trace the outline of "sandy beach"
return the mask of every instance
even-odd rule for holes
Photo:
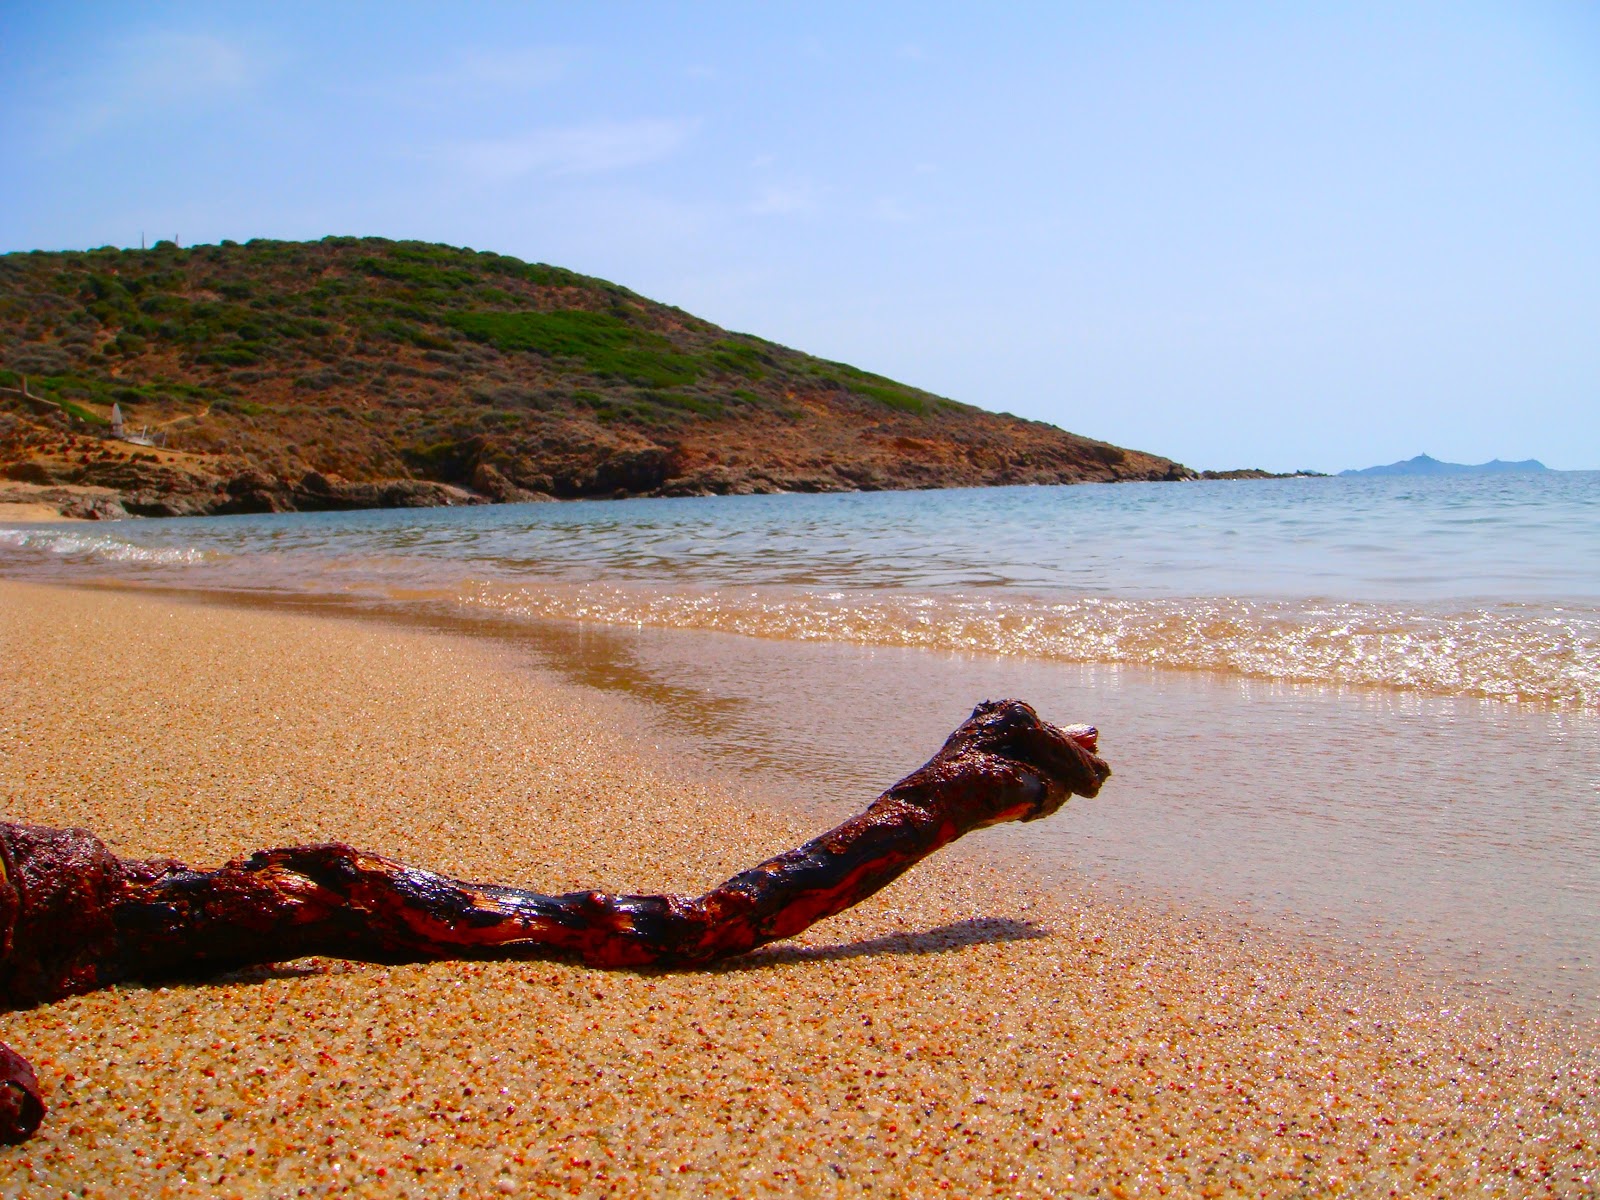
[[[1004,864],[981,835],[927,863],[874,899],[796,939],[716,969],[676,974],[592,970],[560,962],[444,963],[395,967],[308,960],[203,981],[123,987],[3,1016],[0,1037],[34,1061],[51,1111],[36,1140],[0,1153],[0,1195],[552,1195],[1593,1195],[1600,1191],[1600,1059],[1577,1033],[1502,1009],[1462,1006],[1427,987],[1257,933],[1065,885],[1047,892]],[[94,829],[119,855],[217,863],[261,847],[339,839],[455,876],[562,890],[699,891],[865,806],[785,806],[665,745],[628,703],[538,675],[483,641],[286,613],[245,612],[122,594],[0,583],[0,802],[5,820]],[[1044,712],[1061,724],[1096,715]]]
[[[21,502],[0,502],[0,522],[53,523],[72,519],[61,516],[56,506],[43,503]]]

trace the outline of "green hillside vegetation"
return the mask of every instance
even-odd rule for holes
[[[610,282],[490,252],[374,238],[332,237],[309,243],[260,240],[211,246],[18,253],[0,256],[0,385],[7,410],[54,405],[74,429],[104,432],[115,403],[131,425],[159,429],[166,447],[291,479],[311,470],[356,481],[415,478],[467,483],[487,463],[522,491],[569,495],[656,491],[820,489],[1007,481],[1003,442],[1073,435],[986,413],[904,384],[716,326]],[[912,444],[920,437],[944,445],[967,439],[967,426],[986,430],[963,459]],[[43,438],[9,427],[11,459],[46,453]],[[1116,448],[1073,438],[1104,465],[1123,462]],[[859,445],[874,465],[852,464],[853,444],[868,435],[900,441]],[[918,455],[944,464],[900,471]],[[967,480],[962,470],[1003,474]]]
[[[287,363],[306,368],[292,382],[308,398],[336,388],[358,363],[382,371],[398,346],[420,349],[433,369],[407,378],[467,386],[465,398],[484,405],[508,399],[492,390],[502,364],[472,350],[486,345],[506,356],[537,354],[553,385],[520,403],[552,405],[575,402],[648,421],[673,422],[752,404],[778,407],[782,389],[827,383],[895,409],[916,412],[950,402],[913,388],[718,328],[608,282],[497,254],[412,242],[333,237],[314,244],[266,241],[180,249],[165,241],[146,251],[37,252],[0,257],[0,319],[8,327],[4,352],[14,375],[29,367],[30,390],[58,400],[134,404],[160,398],[227,400],[262,382],[259,369]],[[206,383],[159,376],[135,387],[118,378],[143,360],[170,357],[185,376],[202,375]]]

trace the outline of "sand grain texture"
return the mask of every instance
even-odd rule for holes
[[[34,1060],[51,1109],[38,1139],[0,1154],[0,1194],[37,1196],[538,1195],[1011,1195],[1596,1194],[1597,1060],[1562,1031],[1501,1014],[1441,1009],[1437,996],[1369,982],[1312,951],[1083,895],[1037,896],[978,853],[956,849],[798,940],[710,970],[681,974],[602,972],[557,962],[451,963],[385,967],[312,960],[203,982],[129,986],[3,1016],[0,1035]],[[4,819],[93,828],[120,854],[213,863],[262,846],[340,839],[449,874],[559,889],[699,890],[847,815],[776,810],[738,786],[653,764],[644,726],[616,702],[536,677],[473,641],[294,615],[243,613],[139,597],[0,584],[0,813]],[[1094,720],[1094,713],[1045,713],[1054,721]]]
[[[21,502],[0,502],[0,522],[54,523],[70,519],[62,516],[55,506],[41,503]]]

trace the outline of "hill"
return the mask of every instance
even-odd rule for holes
[[[727,330],[609,282],[501,255],[415,242],[335,237],[309,243],[260,240],[189,248],[14,253],[0,257],[0,472],[92,514],[183,514],[627,495],[684,495],[1184,478],[1192,473],[1166,459],[1086,439],[1042,423],[982,411],[861,370]],[[117,413],[149,446],[111,437]]]
[[[1340,476],[1420,476],[1542,472],[1550,469],[1537,460],[1505,461],[1497,459],[1481,464],[1472,465],[1443,462],[1423,453],[1411,459],[1362,469],[1348,469],[1340,472]]]

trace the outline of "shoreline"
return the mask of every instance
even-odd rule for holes
[[[1592,717],[1600,714],[1600,601],[1580,565],[1582,495],[1539,491],[1502,520],[1491,512],[1490,497],[1449,484],[1421,506],[1352,480],[1301,498],[1322,530],[1373,525],[1371,547],[1329,541],[1333,564],[1319,569],[1282,510],[1299,487],[1272,480],[1202,489],[1191,504],[1169,489],[1057,488],[863,496],[723,497],[692,502],[643,500],[627,504],[519,505],[384,512],[234,516],[222,521],[0,527],[0,554],[9,577],[70,584],[92,576],[195,590],[328,594],[383,604],[446,605],[534,622],[545,618],[740,634],[766,639],[979,652],[1016,662],[1113,663],[1426,696],[1456,696]],[[1451,545],[1450,513],[1462,505],[1485,518],[1455,564],[1440,549]],[[1423,547],[1400,564],[1384,530],[1399,521],[1393,537]],[[1508,557],[1493,550],[1495,529],[1522,549]],[[1254,534],[1227,535],[1232,521],[1245,521]]]
[[[1043,895],[982,844],[931,859],[879,896],[794,940],[708,971],[680,974],[604,972],[548,961],[381,967],[316,960],[161,988],[124,987],[5,1016],[5,1039],[36,1062],[51,1111],[37,1140],[0,1154],[0,1186],[146,1195],[165,1185],[243,1195],[351,1186],[378,1194],[605,1192],[747,1195],[764,1184],[787,1194],[1074,1191],[1329,1190],[1568,1192],[1595,1187],[1598,1059],[1574,1034],[1495,1006],[1441,1008],[1427,990],[1366,977],[1311,947],[1292,947],[1079,888]],[[0,582],[0,790],[8,819],[90,827],[124,855],[172,854],[199,865],[272,844],[338,839],[455,875],[541,887],[697,891],[847,814],[790,810],[685,758],[658,765],[637,712],[460,638],[367,623]]]
[[[718,486],[608,487],[592,491],[560,492],[532,491],[512,484],[490,466],[489,483],[472,476],[452,481],[406,476],[353,481],[311,470],[295,478],[277,476],[250,466],[231,476],[172,469],[193,464],[162,463],[147,471],[136,461],[117,463],[115,471],[53,470],[34,459],[0,466],[25,478],[0,482],[0,521],[131,520],[330,512],[375,512],[384,510],[635,499],[702,499],[725,496],[767,495],[860,494],[881,491],[948,490],[1016,486],[1018,481],[971,477],[933,484],[920,480],[881,480],[878,487],[865,488],[845,477],[778,479],[759,467],[738,486],[720,478]],[[1312,477],[1301,473],[1236,472],[1197,474],[1175,465],[1182,474],[1080,476],[1033,481],[1038,486],[1131,483],[1182,483],[1228,479],[1282,479]],[[48,517],[4,512],[12,507],[44,510]]]
[[[0,502],[0,523],[13,522],[32,524],[50,524],[82,521],[84,518],[66,516],[61,513],[58,507],[46,502],[22,502]]]
[[[1073,821],[1001,828],[986,836],[996,858],[1025,869],[1038,887],[1074,889],[1086,880],[1152,904],[1322,946],[1341,957],[1399,964],[1456,999],[1507,1003],[1600,1035],[1600,977],[1589,919],[1594,871],[1573,865],[1582,839],[1559,850],[1562,829],[1588,822],[1587,799],[1575,782],[1586,771],[1584,725],[1492,702],[1374,692],[1349,692],[1173,671],[1021,662],[900,647],[800,644],[701,630],[620,628],[612,624],[399,606],[374,609],[348,600],[171,591],[161,595],[246,611],[294,611],[467,637],[523,664],[629,704],[662,746],[694,748],[684,768],[694,778],[723,777],[772,795],[798,812],[844,815],[923,760],[978,698],[1019,694],[1053,711],[1100,722],[1120,770],[1109,800],[1079,807]],[[1325,767],[1329,751],[1363,764],[1356,787]],[[915,711],[883,703],[884,696],[920,695]],[[1481,770],[1485,753],[1500,765],[1491,776]],[[1205,742],[1204,767],[1196,774],[1196,746]]]
[[[1556,852],[1561,829],[1589,821],[1582,789],[1551,784],[1585,772],[1583,726],[1549,721],[1553,713],[1483,701],[1253,681],[1182,670],[1006,661],[913,648],[776,642],[717,631],[639,628],[556,618],[527,619],[413,603],[372,604],[352,597],[219,591],[103,580],[61,585],[70,589],[248,614],[288,614],[466,641],[516,669],[604,699],[637,740],[651,745],[655,768],[758,796],[817,828],[852,814],[891,781],[920,765],[977,699],[1018,694],[1053,712],[1100,722],[1119,765],[1111,799],[1080,806],[1073,821],[1002,827],[985,835],[988,859],[1025,874],[1031,887],[1070,895],[1086,888],[1299,947],[1308,946],[1437,991],[1443,1004],[1514,1007],[1600,1044],[1600,962],[1588,927],[1594,870],[1573,871],[1582,840]],[[1322,766],[1329,750],[1349,751],[1367,761],[1358,786],[1344,786]],[[882,697],[915,691],[923,698],[915,711],[883,706]],[[1191,748],[1208,738],[1214,748],[1197,776]],[[1482,774],[1484,753],[1499,761],[1497,772]]]

